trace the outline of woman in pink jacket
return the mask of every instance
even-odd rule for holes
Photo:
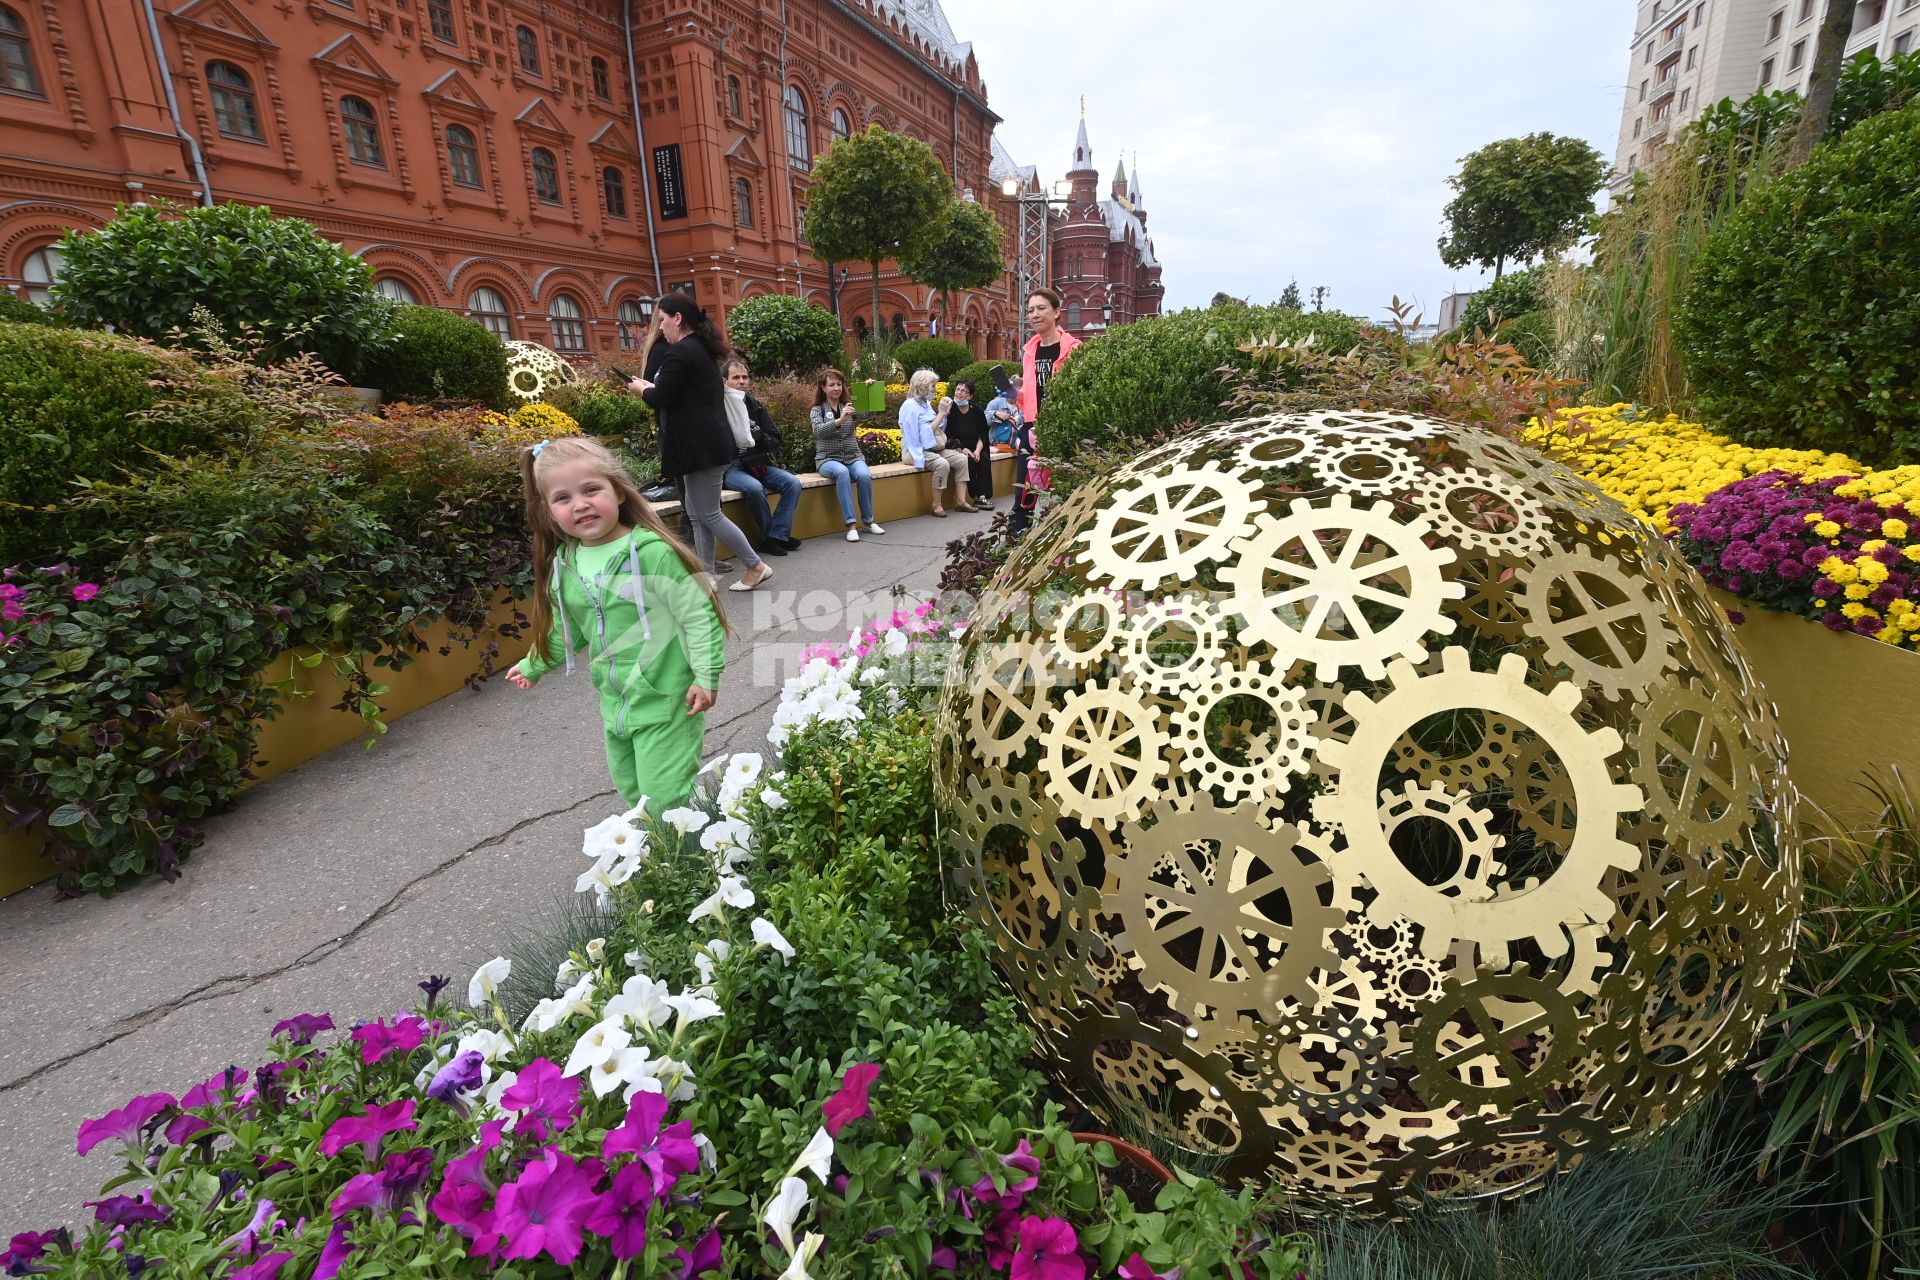
[[[1051,289],[1036,289],[1025,300],[1028,323],[1033,332],[1024,349],[1020,403],[1025,425],[1017,434],[1013,504],[1007,521],[1010,537],[1022,536],[1030,521],[1027,488],[1028,466],[1036,451],[1035,432],[1049,381],[1074,350],[1082,345],[1079,339],[1059,328],[1061,297]]]

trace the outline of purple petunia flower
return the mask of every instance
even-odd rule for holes
[[[150,1190],[137,1197],[113,1196],[97,1201],[84,1202],[85,1206],[95,1210],[96,1220],[102,1224],[122,1227],[149,1222],[165,1221],[170,1215],[170,1207],[152,1203]]]
[[[71,591],[72,598],[77,602],[84,603],[91,601],[99,594],[100,588],[98,584],[88,582],[84,582],[73,587]]]
[[[333,1280],[346,1259],[354,1250],[350,1243],[345,1223],[335,1222],[332,1226],[327,1241],[320,1254],[310,1280]]]
[[[334,1029],[334,1022],[328,1013],[301,1013],[277,1022],[271,1030],[270,1038],[276,1038],[286,1032],[290,1037],[290,1042],[295,1046],[306,1046],[321,1032]]]
[[[294,1255],[290,1252],[269,1253],[247,1266],[234,1271],[229,1280],[276,1280],[282,1268]]]
[[[161,1092],[134,1098],[123,1107],[83,1123],[77,1132],[77,1155],[84,1156],[103,1141],[116,1140],[130,1142],[143,1127],[167,1109],[178,1105],[172,1094]]]
[[[722,1258],[721,1238],[717,1230],[709,1230],[689,1249],[676,1249],[670,1258],[681,1267],[679,1280],[687,1280],[720,1269]]]
[[[630,1162],[615,1174],[610,1189],[599,1198],[585,1222],[586,1229],[607,1239],[613,1258],[624,1260],[638,1256],[646,1246],[648,1209],[656,1194],[645,1166]]]
[[[357,1209],[372,1208],[381,1213],[391,1213],[408,1203],[432,1172],[433,1152],[431,1148],[419,1147],[389,1155],[378,1173],[362,1173],[349,1180],[328,1206],[331,1214],[336,1220]]]
[[[476,1256],[490,1255],[498,1239],[490,1210],[497,1187],[485,1171],[488,1154],[502,1142],[505,1121],[493,1121],[482,1127],[479,1143],[465,1154],[447,1163],[441,1187],[428,1206],[433,1215],[473,1240],[472,1253]]]
[[[452,981],[451,977],[430,975],[428,979],[417,984],[422,989],[426,996],[426,1009],[428,1013],[432,1011],[439,995]]]
[[[484,1056],[479,1050],[469,1050],[459,1054],[437,1072],[427,1089],[427,1097],[452,1106],[461,1114],[466,1114],[466,1104],[460,1096],[463,1092],[470,1092],[482,1087]]]
[[[698,1166],[698,1151],[692,1140],[690,1122],[682,1120],[662,1130],[661,1123],[669,1104],[662,1094],[642,1092],[635,1095],[623,1124],[607,1133],[602,1146],[603,1155],[609,1158],[622,1153],[633,1154],[648,1170],[656,1195],[665,1196],[682,1175]]]
[[[410,1098],[382,1105],[368,1105],[359,1116],[346,1117],[334,1122],[322,1137],[319,1148],[322,1155],[331,1159],[347,1146],[361,1144],[366,1162],[370,1165],[377,1159],[379,1146],[385,1135],[392,1132],[417,1130],[418,1124],[414,1118],[415,1102]]]
[[[275,1221],[275,1204],[272,1200],[263,1198],[257,1203],[253,1214],[247,1225],[220,1243],[217,1247],[224,1252],[235,1252],[250,1258],[257,1250],[260,1234],[264,1231],[270,1234]]]
[[[51,1250],[71,1253],[71,1242],[68,1228],[62,1227],[46,1232],[22,1232],[14,1235],[5,1251],[0,1254],[0,1269],[11,1275],[29,1274],[28,1266],[37,1262]]]

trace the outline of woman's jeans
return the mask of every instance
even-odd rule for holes
[[[781,468],[768,467],[764,478],[757,478],[736,464],[727,471],[724,482],[725,487],[741,493],[765,538],[776,543],[789,540],[802,486],[797,477]],[[778,510],[771,509],[767,497],[769,491],[779,497]]]
[[[746,568],[751,570],[761,562],[747,537],[721,511],[721,498],[724,480],[728,467],[724,465],[691,472],[684,477],[686,501],[685,509],[693,525],[696,554],[710,574],[714,571],[716,541],[723,542],[743,559]]]
[[[850,525],[856,522],[853,489],[854,484],[858,484],[861,517],[867,523],[874,523],[872,480],[870,468],[863,459],[850,465],[836,460],[830,460],[819,464],[819,473],[831,479],[834,483],[845,523]]]

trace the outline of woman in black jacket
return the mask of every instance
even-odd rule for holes
[[[755,553],[748,538],[721,512],[721,497],[725,473],[739,453],[725,411],[724,388],[717,362],[728,350],[708,317],[691,297],[677,291],[660,299],[661,335],[667,346],[653,379],[634,379],[630,384],[657,413],[663,474],[682,480],[686,512],[694,528],[695,550],[710,573],[714,567],[716,542],[724,542],[746,565],[744,573],[729,589],[748,592],[768,580],[773,572]]]
[[[975,505],[992,510],[992,455],[989,440],[990,431],[984,408],[971,381],[962,378],[953,384],[951,390],[952,406],[947,417],[946,430],[950,446],[967,455],[969,489]]]

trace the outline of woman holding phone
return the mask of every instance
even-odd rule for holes
[[[816,401],[809,417],[814,438],[816,470],[834,483],[846,526],[846,541],[860,542],[860,528],[856,516],[854,490],[857,485],[861,517],[869,533],[882,534],[886,531],[874,519],[872,477],[855,430],[855,408],[847,397],[845,375],[831,365],[821,371],[816,380]]]

